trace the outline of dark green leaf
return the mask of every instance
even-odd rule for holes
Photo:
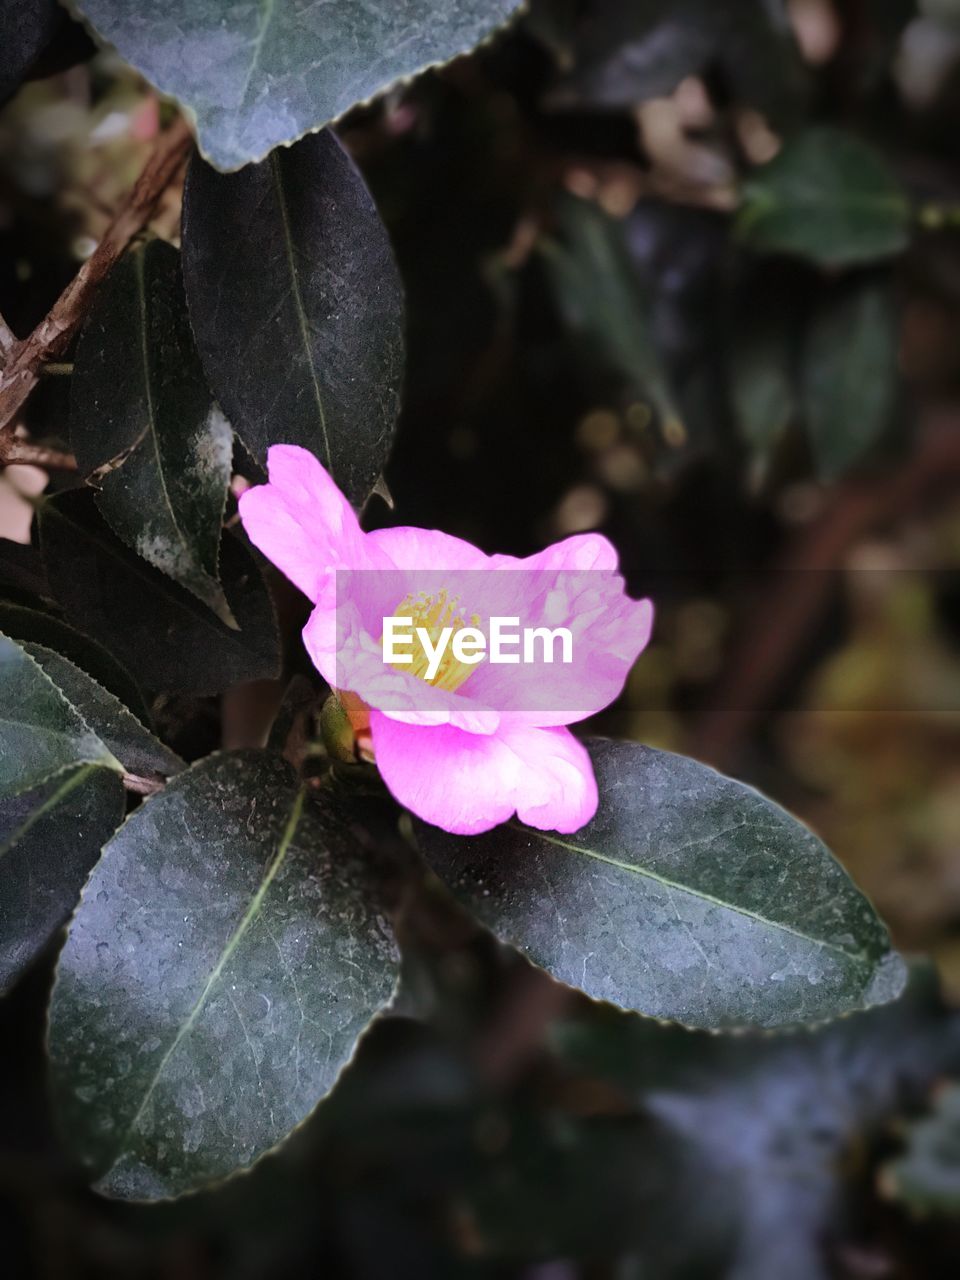
[[[790,338],[786,325],[773,322],[763,327],[741,329],[734,343],[731,377],[733,398],[738,430],[742,440],[754,454],[763,457],[769,454],[781,440],[796,412],[796,395],[791,361]]]
[[[247,1166],[299,1124],[333,1083],[369,1020],[390,1000],[399,967],[394,944],[367,889],[365,862],[349,824],[339,822],[330,800],[308,800],[281,759],[258,751],[212,757],[178,778],[138,810],[110,842],[88,883],[62,953],[49,1017],[53,1080],[66,1135],[107,1194],[149,1199],[183,1192]]]
[[[112,529],[138,554],[202,600],[231,626],[234,622],[218,579],[218,555],[232,459],[232,430],[209,393],[190,329],[177,250],[157,239],[123,258],[100,288],[78,344],[72,381],[71,438],[81,471],[97,489],[97,504]]]
[[[576,10],[545,0],[533,5],[534,28],[572,64],[552,99],[558,105],[628,109],[646,100],[670,95],[685,77],[720,68],[734,99],[758,107],[776,121],[792,120],[806,95],[807,80],[782,0],[742,0],[734,5],[717,4],[714,0],[645,0],[644,4],[610,0],[594,0]]]
[[[827,480],[835,479],[867,452],[890,424],[897,396],[897,316],[888,284],[869,280],[857,280],[837,293],[831,291],[813,319],[804,346],[801,375],[808,432],[820,476]]]
[[[99,644],[59,619],[29,608],[0,602],[0,631],[18,642],[33,642],[62,654],[116,697],[145,725],[150,723],[150,713],[137,686],[127,671]]]
[[[0,992],[6,989],[33,961],[74,909],[84,882],[103,845],[123,820],[124,792],[120,779],[111,771],[92,765],[84,765],[43,784],[39,788],[0,800]]]
[[[120,764],[68,700],[61,693],[38,664],[21,646],[0,634],[0,796],[8,796],[35,786],[72,766],[84,763],[96,764],[120,771]]]
[[[911,214],[908,199],[879,154],[858,139],[833,128],[811,128],[788,141],[772,162],[755,171],[745,184],[736,226],[739,237],[753,250],[798,255],[825,266],[847,266],[891,256],[907,247]]]
[[[894,998],[903,986],[904,968],[874,912],[823,844],[794,818],[755,791],[692,760],[630,743],[597,740],[590,745],[601,799],[597,818],[573,836],[542,833],[511,823],[478,838],[455,837],[421,824],[418,829],[423,851],[438,874],[490,929],[519,948],[554,976],[598,999],[693,1026],[776,1025],[818,1021]]]
[[[194,597],[128,550],[97,517],[91,494],[73,491],[43,502],[40,512],[41,545],[51,589],[70,619],[116,654],[144,688],[206,695],[234,683],[277,675],[279,650],[275,616],[268,592],[249,550],[236,538],[226,533],[221,545],[221,576],[225,593],[240,630],[230,629]]]
[[[823,1245],[835,1226],[836,1209],[850,1191],[849,1175],[863,1176],[859,1161],[851,1171],[850,1151],[864,1151],[864,1137],[886,1123],[940,1072],[956,1068],[960,1058],[960,1017],[942,1003],[932,971],[915,969],[905,996],[894,1004],[796,1036],[721,1036],[682,1031],[599,1006],[581,1007],[551,1028],[549,1041],[570,1074],[612,1086],[618,1110],[644,1115],[657,1126],[647,1141],[664,1150],[672,1164],[678,1152],[685,1154],[682,1240],[677,1240],[676,1217],[659,1218],[644,1211],[644,1198],[655,1171],[619,1192],[620,1229],[629,1231],[643,1253],[673,1247],[677,1263],[716,1227],[716,1213],[722,1214],[731,1255],[695,1272],[680,1266],[654,1270],[656,1277],[735,1276],[748,1280],[825,1280],[834,1273]],[[528,1238],[533,1222],[518,1224],[519,1204],[511,1217],[488,1183],[485,1199],[477,1195],[478,1233],[506,1251],[523,1228]],[[548,1203],[539,1210],[554,1256],[564,1253],[577,1217],[551,1213]],[[676,1189],[675,1172],[668,1166],[667,1185]],[[562,1159],[562,1142],[555,1139],[553,1150]],[[611,1198],[617,1195],[614,1183],[605,1184]],[[589,1096],[604,1097],[596,1085]],[[576,1186],[576,1169],[568,1171]]]
[[[953,1083],[943,1089],[935,1101],[933,1113],[914,1122],[908,1130],[906,1153],[887,1166],[884,1180],[896,1197],[920,1213],[936,1212],[957,1215],[960,1211],[960,1085]]]
[[[38,550],[34,546],[21,544],[6,537],[0,537],[0,581],[7,595],[13,594],[17,599],[38,601],[48,597],[49,592]]]
[[[32,65],[56,32],[62,16],[56,0],[5,0],[0,7],[0,103],[17,89]]]
[[[121,702],[78,667],[63,656],[39,644],[24,642],[23,647],[129,774],[169,776],[181,772],[184,762],[152,735]]]
[[[328,130],[237,174],[221,175],[197,158],[188,173],[183,222],[184,270],[193,325],[210,385],[250,452],[262,462],[271,443],[298,443],[315,453],[343,490],[357,505],[366,499],[386,460],[396,422],[403,365],[403,299],[387,233],[360,175],[332,133]]]
[[[440,7],[430,0],[404,0],[403,4],[367,6],[348,0],[306,6],[298,0],[275,0],[256,6],[240,0],[174,0],[159,8],[143,7],[126,0],[77,0],[77,8],[114,47],[163,92],[178,98],[197,122],[201,150],[221,169],[233,169],[263,157],[278,144],[289,143],[327,123],[396,82],[471,49],[517,8],[518,0],[446,0]]]
[[[684,434],[654,339],[651,303],[625,245],[623,226],[591,202],[567,196],[561,202],[558,211],[563,241],[544,240],[540,246],[564,319],[593,364],[609,375],[622,399],[650,401],[657,410],[666,438],[675,444]]]

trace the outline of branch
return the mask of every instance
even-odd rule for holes
[[[960,433],[955,419],[946,419],[928,429],[908,465],[892,474],[852,478],[838,485],[828,506],[813,524],[800,533],[779,566],[782,571],[771,578],[772,588],[758,603],[742,631],[740,643],[734,651],[716,698],[693,731],[689,746],[698,757],[719,767],[730,767],[779,688],[783,678],[820,617],[828,601],[832,573],[843,564],[850,549],[875,528],[894,521],[930,502],[939,486],[952,486],[960,471]]]
[[[0,467],[12,464],[28,464],[47,469],[76,471],[78,466],[75,455],[25,441],[9,433],[0,433]]]
[[[5,364],[12,350],[17,344],[17,340],[15,335],[6,322],[1,314],[0,317],[0,369]]]
[[[135,794],[147,797],[158,793],[164,789],[166,782],[162,777],[145,777],[124,772],[121,776],[121,780],[125,789]]]
[[[182,117],[159,137],[155,148],[125,203],[105,232],[96,249],[61,295],[47,316],[27,338],[12,344],[0,377],[0,433],[10,432],[26,401],[37,384],[41,367],[64,352],[82,322],[98,286],[135,237],[148,222],[164,192],[183,164],[191,143],[191,133]]]

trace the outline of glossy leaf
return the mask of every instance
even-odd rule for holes
[[[384,465],[396,423],[403,366],[403,295],[387,234],[361,176],[329,130],[238,174],[221,175],[197,158],[188,173],[183,222],[184,270],[193,325],[210,385],[248,449],[261,463],[271,443],[298,443],[316,454],[355,504],[365,501]]]
[[[207,758],[137,810],[108,845],[84,892],[61,957],[49,1016],[52,1075],[66,1136],[107,1194],[149,1199],[183,1192],[247,1166],[286,1135],[329,1090],[367,1023],[390,999],[397,974],[397,953],[367,886],[365,862],[349,824],[340,823],[329,799],[308,800],[282,759],[257,751]]]
[[[53,650],[67,658],[122,702],[142,724],[148,725],[150,721],[149,711],[137,686],[127,671],[99,644],[61,620],[36,610],[13,604],[0,603],[0,632],[19,642],[32,642]]]
[[[888,284],[869,280],[857,281],[836,295],[831,291],[813,319],[805,341],[802,365],[803,395],[811,447],[821,478],[834,480],[868,451],[890,424],[897,396],[897,317]]]
[[[55,0],[5,0],[0,7],[0,103],[17,89],[35,61],[55,34],[63,14]]]
[[[72,766],[84,763],[95,764],[120,771],[120,765],[110,751],[29,653],[21,646],[0,634],[0,796],[9,796],[35,786]]]
[[[735,230],[752,250],[798,255],[825,266],[847,266],[892,256],[907,246],[911,213],[908,199],[879,154],[856,137],[828,127],[812,128],[790,139],[772,161],[754,172],[745,184]]]
[[[874,912],[823,844],[794,818],[755,791],[692,760],[631,743],[596,740],[591,748],[601,799],[597,818],[572,836],[538,832],[512,823],[478,838],[453,837],[420,823],[420,845],[433,868],[482,922],[554,976],[596,998],[693,1026],[777,1025],[819,1021],[894,998],[903,986],[904,968]]]
[[[150,733],[120,701],[68,659],[48,648],[31,642],[24,642],[22,646],[126,770],[129,774],[169,776],[181,772],[185,763]]]
[[[117,774],[91,764],[61,774],[33,790],[0,800],[0,991],[7,989],[36,958],[74,909],[84,882],[103,845],[122,821],[124,810],[124,789]]]
[[[138,554],[202,600],[231,626],[234,622],[217,575],[222,522],[231,470],[233,441],[231,428],[210,395],[190,329],[177,250],[158,239],[124,257],[100,288],[78,344],[72,382],[71,439],[82,473],[96,489],[98,507],[114,531]]]
[[[196,121],[201,149],[220,169],[234,169],[327,123],[396,82],[471,49],[517,8],[518,0],[447,0],[439,7],[430,0],[407,0],[396,4],[368,6],[345,0],[311,6],[299,0],[275,0],[256,6],[240,0],[174,0],[154,9],[129,0],[77,0],[77,7],[103,37],[163,92],[178,98]]]
[[[127,549],[98,518],[90,493],[67,492],[43,503],[40,512],[41,545],[51,589],[70,619],[117,655],[144,688],[198,694],[216,693],[232,683],[276,676],[279,662],[279,647],[273,605],[252,555],[236,537],[224,535],[221,550],[221,577],[227,599],[240,630],[230,629],[203,604]]]

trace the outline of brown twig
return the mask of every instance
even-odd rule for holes
[[[73,454],[31,443],[15,436],[0,434],[0,467],[12,464],[32,465],[47,469],[76,471],[78,467],[77,460]]]
[[[41,366],[64,352],[82,321],[98,286],[134,238],[148,222],[162,195],[183,164],[191,143],[191,136],[186,122],[179,118],[157,141],[155,148],[126,201],[105,232],[97,247],[59,298],[47,316],[26,339],[12,343],[0,377],[0,437],[10,434],[24,404],[38,382]]]
[[[143,796],[151,796],[163,790],[166,784],[165,779],[158,777],[147,777],[126,773],[122,774],[121,779],[125,789],[135,794]]]
[[[5,364],[10,354],[17,342],[16,336],[6,322],[2,315],[0,315],[0,369]]]
[[[820,517],[800,534],[770,579],[773,588],[761,599],[741,632],[742,638],[729,663],[716,701],[708,708],[694,732],[689,746],[699,758],[721,767],[733,764],[744,741],[770,702],[797,653],[809,635],[827,602],[833,571],[841,567],[849,550],[864,536],[885,522],[901,518],[927,500],[935,486],[955,481],[960,471],[960,435],[955,418],[933,425],[924,435],[910,463],[892,474],[852,479],[838,486]]]

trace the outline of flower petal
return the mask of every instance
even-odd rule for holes
[[[481,570],[496,567],[488,556],[470,543],[441,531],[414,527],[402,526],[372,531],[367,537],[371,544],[386,553],[395,568],[402,570],[438,571],[453,570]]]
[[[618,566],[618,555],[614,545],[604,536],[595,532],[571,536],[528,557],[520,558],[504,555],[498,555],[491,558],[490,568],[507,568],[531,571],[616,570]]]
[[[504,721],[544,726],[576,723],[597,713],[618,698],[635,662],[650,640],[654,608],[649,600],[634,601],[623,593],[621,580],[613,575],[587,573],[586,591],[571,590],[569,597],[560,601],[555,613],[545,610],[528,614],[522,618],[523,626],[553,628],[566,627],[572,635],[572,663],[538,661],[536,666],[482,663],[463,688],[475,702],[500,709]],[[560,580],[564,585],[575,589],[576,574]],[[552,594],[565,595],[563,588]]]
[[[325,469],[310,451],[294,445],[274,445],[268,450],[268,484],[249,489],[238,499],[242,524],[254,545],[315,603],[322,591],[322,576],[339,567],[359,567],[370,559],[356,515]]]
[[[583,746],[563,728],[501,727],[494,735],[474,735],[450,726],[405,725],[374,710],[370,716],[373,748],[379,772],[396,799],[421,818],[455,834],[479,834],[509,819],[515,812],[529,825],[567,833],[577,830],[592,818],[597,808],[597,790],[591,763]]]

